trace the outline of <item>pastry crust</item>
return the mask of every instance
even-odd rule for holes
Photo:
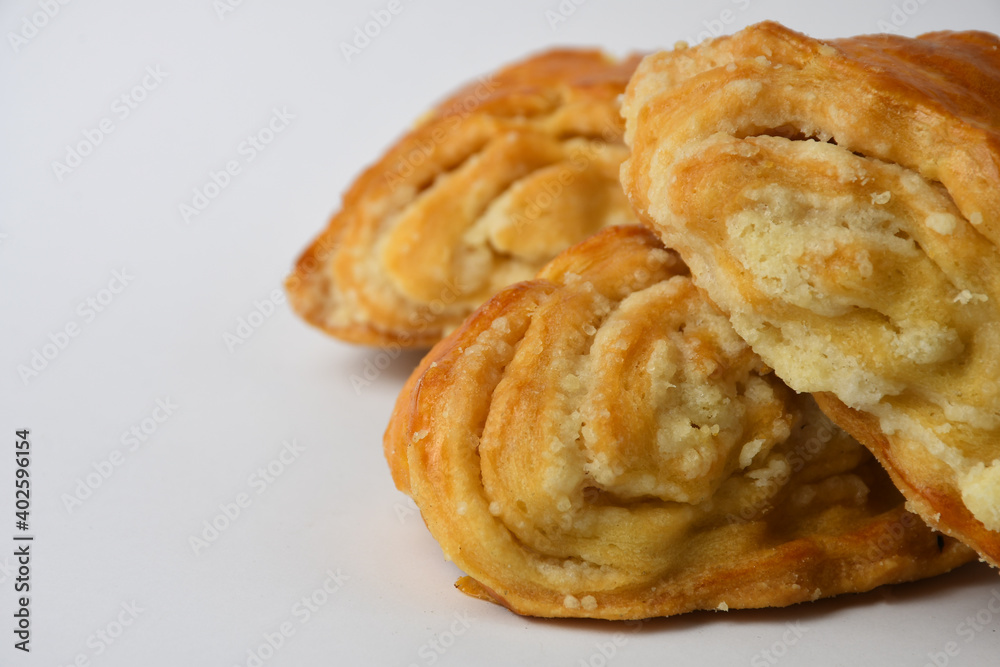
[[[533,280],[503,289],[427,355],[401,392],[383,443],[396,486],[413,497],[444,554],[468,574],[457,583],[460,590],[531,616],[630,619],[663,616],[694,610],[780,606],[940,573],[974,558],[975,552],[934,532],[904,508],[904,501],[869,451],[826,419],[809,396],[794,394],[772,374],[733,331],[726,317],[694,286],[683,263],[642,226],[610,228],[559,255]]]
[[[633,154],[622,170],[623,184],[639,214],[689,263],[694,279],[729,316],[737,332],[796,391],[815,393],[828,414],[873,450],[923,519],[966,542],[994,565],[1000,562],[1000,142],[1000,38],[983,32],[938,32],[915,38],[878,35],[820,42],[770,22],[691,48],[651,55],[640,66],[622,104]]]
[[[617,63],[599,51],[566,49],[540,54],[467,86],[431,112],[356,181],[326,229],[303,254],[285,285],[294,309],[310,323],[343,340],[372,345],[431,346],[501,287],[533,276],[542,265],[560,251],[602,227],[636,221],[617,179],[620,165],[626,156],[617,101],[638,61],[636,56]]]

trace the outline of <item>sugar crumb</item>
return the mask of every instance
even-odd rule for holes
[[[953,233],[956,227],[957,221],[954,215],[947,213],[931,213],[925,220],[925,224],[931,229],[941,235],[949,235]]]

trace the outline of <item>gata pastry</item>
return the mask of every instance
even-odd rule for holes
[[[652,55],[641,64],[622,103],[632,155],[622,172],[623,183],[636,209],[689,264],[694,280],[729,317],[737,332],[791,388],[812,393],[828,415],[874,451],[912,508],[934,527],[969,544],[994,565],[1000,563],[1000,89],[1000,38],[983,32],[937,32],[913,38],[880,34],[820,42],[770,22],[698,46]]]
[[[733,331],[727,318],[694,286],[683,263],[643,226],[609,228],[558,256],[533,280],[504,288],[429,353],[405,385],[384,438],[385,452],[397,487],[412,496],[445,555],[468,575],[459,580],[459,589],[531,616],[630,619],[663,616],[693,610],[779,606],[942,573],[976,556],[970,548],[936,533],[904,508],[904,500],[869,451],[825,418],[808,395],[796,395],[781,383]]]
[[[549,51],[508,67],[461,90],[429,114],[354,183],[327,228],[302,255],[286,285],[293,308],[310,323],[343,340],[365,344],[428,348],[500,287],[532,277],[542,265],[560,251],[607,225],[636,222],[619,182],[619,168],[626,155],[618,101],[639,57],[616,61],[597,51],[568,49]]]

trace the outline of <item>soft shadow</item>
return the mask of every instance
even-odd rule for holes
[[[409,377],[426,353],[427,349],[404,350],[354,346],[349,346],[348,354],[331,359],[331,364],[335,373],[352,379],[352,383],[356,383],[360,386],[368,386],[378,383],[382,383],[402,385]]]

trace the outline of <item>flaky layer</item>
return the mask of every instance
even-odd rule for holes
[[[529,278],[558,252],[607,225],[635,222],[618,180],[619,166],[626,156],[617,102],[638,59],[615,62],[596,50],[558,50],[538,55],[470,85],[436,108],[359,178],[344,197],[343,207],[300,259],[286,285],[293,308],[312,324],[343,340],[368,344],[396,344],[406,347],[430,346],[500,287]]]
[[[732,330],[727,318],[691,282],[685,266],[644,228],[611,228],[560,255],[533,280],[503,290],[428,354],[402,391],[385,438],[385,450],[397,487],[411,495],[445,554],[470,576],[460,581],[462,591],[498,602],[521,614],[617,619],[662,616],[698,609],[761,607],[783,605],[940,573],[973,557],[973,551],[938,536],[903,508],[903,499],[868,450],[824,418],[811,399],[789,391]]]
[[[728,315],[737,331],[789,386],[801,392],[823,392],[819,405],[879,456],[915,509],[933,525],[966,541],[995,564],[1000,560],[1000,110],[1000,39],[985,33],[932,33],[916,39],[883,35],[820,42],[769,22],[696,47],[649,56],[640,66],[622,105],[633,154],[622,170],[623,183],[637,211],[687,260],[696,281]]]

